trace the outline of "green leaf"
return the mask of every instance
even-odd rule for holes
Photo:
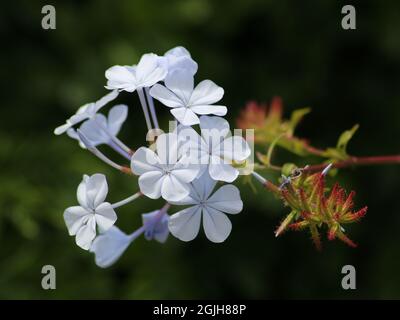
[[[349,142],[357,130],[358,130],[359,126],[360,125],[356,124],[349,130],[344,131],[339,138],[337,145],[337,149],[347,155],[347,150],[346,152],[348,142]]]
[[[303,118],[305,115],[311,112],[311,108],[301,108],[303,109],[298,109],[292,112],[289,122],[289,132],[291,136],[294,133],[295,129],[299,123]]]
[[[340,136],[338,140],[336,148],[327,148],[324,153],[323,156],[324,156],[333,160],[333,161],[338,160],[344,160],[348,158],[349,156],[347,153],[347,146],[349,142],[357,130],[358,130],[359,126],[360,125],[356,124],[349,130],[344,131]]]

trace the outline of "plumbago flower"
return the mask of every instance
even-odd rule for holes
[[[114,144],[112,137],[117,136],[120,130],[122,125],[125,121],[127,117],[128,113],[128,107],[125,105],[115,105],[109,112],[107,117],[102,114],[97,113],[90,119],[83,122],[79,129],[90,141],[92,145],[97,146],[103,144]],[[71,128],[67,131],[68,136],[79,141],[81,146],[85,147],[81,141],[78,134],[75,129]]]
[[[234,162],[243,162],[250,156],[251,150],[247,142],[241,136],[228,136],[230,132],[229,124],[224,118],[216,117],[202,116],[200,120],[201,138],[193,128],[189,127],[178,127],[179,136],[182,152],[197,155],[199,162],[203,165],[202,170],[208,170],[212,179],[227,182],[233,182],[239,176],[239,170],[233,166]]]
[[[107,82],[106,88],[112,90],[132,92],[137,91],[144,114],[146,123],[148,130],[152,129],[151,121],[153,121],[155,129],[159,128],[158,122],[153,100],[149,92],[149,88],[158,82],[164,80],[166,76],[176,70],[184,70],[193,76],[197,71],[198,65],[191,57],[189,52],[184,47],[176,47],[166,52],[164,56],[159,56],[153,53],[143,55],[138,64],[131,66],[114,66],[105,71],[105,75],[108,81]]]
[[[131,150],[121,141],[117,137],[121,127],[127,116],[127,105],[115,105],[110,111],[107,118],[102,114],[98,113],[107,103],[115,99],[118,95],[118,91],[112,91],[96,102],[87,104],[79,108],[75,115],[69,118],[64,125],[58,127],[53,131],[57,136],[66,132],[68,136],[79,141],[81,147],[86,148],[85,144],[80,138],[78,133],[73,127],[81,122],[80,130],[85,136],[87,141],[90,145],[95,146],[102,144],[107,144],[117,152],[126,158],[130,159]]]
[[[58,127],[54,130],[54,134],[59,135],[65,133],[68,129],[81,122],[87,119],[89,119],[95,116],[99,110],[103,107],[108,103],[113,100],[118,96],[118,91],[113,91],[95,102],[86,104],[80,107],[76,113],[66,121],[66,123]]]
[[[164,80],[167,74],[171,73],[175,70],[184,70],[193,76],[197,72],[198,66],[196,62],[191,57],[189,52],[184,47],[176,47],[166,52],[164,56],[159,56],[155,54],[151,53],[143,55],[138,64],[131,66],[114,66],[106,70],[105,75],[108,81],[106,87],[107,89],[132,92],[139,88],[151,87],[158,82]]]
[[[97,226],[100,232],[105,232],[114,224],[117,219],[116,213],[110,203],[104,201],[108,192],[108,186],[105,176],[101,174],[97,174],[90,176],[85,175],[78,188],[77,195],[79,206],[75,206],[67,208],[64,213],[64,219],[70,235],[76,236],[76,244],[87,251],[90,247],[92,242],[96,235],[96,228]]]
[[[232,185],[225,185],[220,188],[213,194],[211,194],[214,189],[217,182],[211,178],[206,171],[202,176],[191,183],[189,196],[178,202],[172,202],[173,204],[184,205],[190,205],[190,207],[176,213],[171,216],[169,222],[169,229],[174,236],[183,241],[192,241],[197,235],[200,228],[201,219],[203,218],[203,228],[208,239],[213,242],[219,243],[225,241],[232,229],[232,225],[225,213],[232,214],[237,214],[242,210],[243,205],[238,188]]]
[[[213,105],[223,97],[224,91],[223,89],[210,80],[205,80],[201,82],[194,88],[194,78],[190,71],[183,69],[178,69],[169,73],[165,79],[165,86],[158,84],[154,85],[150,91],[150,95],[154,98],[158,100],[171,109],[171,113],[182,125],[189,126],[199,124],[199,119],[197,115],[202,115],[213,114],[219,116],[224,116],[227,112],[227,107],[220,105]]]
[[[139,148],[134,154],[131,161],[131,168],[133,173],[139,175],[139,184],[141,192],[150,198],[155,199],[162,197],[168,201],[178,201],[184,198],[188,195],[190,190],[189,185],[198,175],[200,168],[198,164],[194,163],[188,155],[179,156],[178,143],[178,139],[177,135],[173,133],[159,135],[156,144],[157,153],[148,148],[144,147]]]
[[[106,88],[111,90],[115,90],[133,92],[139,88],[149,87],[164,79],[168,71],[165,65],[159,63],[159,57],[152,53],[143,55],[138,64],[133,66],[114,66],[108,69],[105,73],[105,75],[108,80]]]

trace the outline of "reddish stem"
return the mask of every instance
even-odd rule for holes
[[[360,157],[351,157],[345,160],[332,163],[334,168],[343,168],[351,166],[366,165],[394,164],[400,164],[400,155],[391,155],[387,156],[382,156]],[[326,164],[320,164],[316,165],[312,165],[307,167],[304,171],[309,172],[322,171],[326,166]]]

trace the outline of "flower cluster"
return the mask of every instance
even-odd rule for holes
[[[206,237],[211,241],[217,243],[225,241],[231,232],[232,225],[226,214],[237,214],[242,210],[243,205],[238,188],[232,184],[239,174],[238,166],[246,162],[251,154],[250,145],[240,136],[232,136],[229,124],[222,116],[227,115],[227,106],[215,104],[222,99],[225,91],[211,80],[204,80],[195,85],[194,77],[199,67],[184,47],[177,47],[160,56],[152,53],[143,55],[137,65],[127,66],[116,65],[105,71],[107,82],[105,88],[112,91],[98,101],[81,106],[76,113],[54,131],[56,135],[65,133],[104,162],[123,172],[138,176],[139,191],[128,198],[112,204],[105,201],[108,191],[107,180],[103,174],[85,175],[78,188],[77,195],[79,206],[68,207],[63,214],[70,235],[75,235],[77,246],[94,253],[96,264],[101,267],[107,267],[114,263],[135,239],[142,235],[148,240],[153,239],[162,243],[166,241],[169,233],[183,241],[192,241],[198,234],[202,224]],[[134,151],[121,141],[117,136],[128,115],[128,107],[124,105],[114,105],[106,116],[98,112],[123,91],[130,93],[137,92],[148,130],[155,139],[150,146],[143,146]],[[154,199],[162,198],[167,202],[162,208],[143,215],[143,225],[128,235],[115,226],[117,219],[115,209],[142,196]],[[165,133],[160,129],[154,99],[167,107],[175,120],[174,128]],[[119,165],[99,150],[98,145],[107,145],[128,161],[130,166]],[[174,214],[168,215],[171,206],[186,206]]]

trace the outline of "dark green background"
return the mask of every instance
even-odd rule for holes
[[[286,116],[297,107],[311,106],[313,111],[300,126],[297,134],[311,139],[314,144],[321,147],[334,145],[339,133],[357,123],[362,126],[350,145],[350,153],[358,155],[399,154],[400,114],[400,6],[398,1],[351,1],[357,8],[357,30],[345,31],[340,26],[342,1],[231,1],[192,0],[180,1],[7,1],[0,4],[1,63],[0,164],[0,298],[126,298],[130,299],[175,298],[400,298],[400,255],[399,166],[361,168],[344,170],[337,177],[347,189],[355,189],[357,208],[368,204],[369,210],[363,222],[348,227],[349,235],[361,245],[354,250],[339,242],[324,242],[324,250],[318,254],[306,233],[288,233],[276,240],[272,232],[287,211],[271,196],[260,189],[254,194],[245,186],[241,186],[245,209],[232,219],[234,231],[225,243],[217,245],[207,241],[203,233],[191,243],[180,242],[171,236],[165,245],[138,239],[116,265],[106,271],[95,267],[92,255],[78,248],[68,234],[62,218],[63,209],[76,203],[76,188],[83,174],[105,173],[109,181],[111,202],[119,200],[137,191],[136,181],[107,167],[66,136],[57,137],[51,132],[84,103],[93,101],[106,93],[104,71],[113,64],[134,64],[144,52],[162,53],[177,45],[186,46],[199,64],[198,80],[210,78],[225,89],[224,103],[229,107],[229,117],[232,123],[248,100],[267,102],[276,94],[284,99]],[[137,96],[123,93],[118,101],[130,104],[129,117],[120,136],[134,148],[144,143],[145,128]],[[119,210],[119,226],[129,232],[139,225],[141,213],[155,210],[161,203],[142,199]],[[357,270],[357,291],[344,291],[340,286],[342,265],[353,264]],[[48,3],[54,4],[57,11],[57,30],[41,30],[41,6]],[[50,263],[57,268],[57,289],[49,292],[41,289],[41,267]],[[163,123],[168,121],[168,109],[159,107]]]

